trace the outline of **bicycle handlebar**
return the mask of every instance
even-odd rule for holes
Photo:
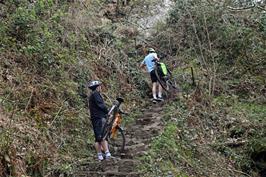
[[[119,96],[116,100],[120,103],[124,102],[124,99],[120,97]]]
[[[114,109],[115,109],[116,105],[113,105],[109,111],[108,114],[109,116]]]
[[[161,64],[160,63],[157,59],[153,59],[152,62],[153,62],[157,65]]]
[[[121,114],[128,115],[130,114],[126,112],[124,112],[121,110],[119,110],[120,115]]]
[[[120,97],[118,97],[114,102],[111,108],[108,113],[109,116],[113,111],[115,108],[119,108],[121,103],[124,102],[124,99]],[[122,114],[124,113],[120,110]]]

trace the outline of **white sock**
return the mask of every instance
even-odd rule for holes
[[[153,94],[153,98],[156,99],[157,99],[157,98],[156,94]]]
[[[103,158],[102,153],[97,153],[98,158],[99,160],[103,160]]]
[[[106,151],[105,154],[106,157],[111,157],[111,153],[108,151]]]
[[[162,93],[160,91],[158,94],[159,99],[160,98],[162,98]]]

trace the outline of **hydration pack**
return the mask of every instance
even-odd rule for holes
[[[161,73],[163,76],[167,76],[168,75],[168,71],[166,65],[164,63],[160,62],[160,67],[159,65]]]

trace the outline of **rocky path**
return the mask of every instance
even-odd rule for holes
[[[155,137],[160,134],[163,128],[161,119],[162,115],[163,107],[162,102],[152,106],[147,110],[138,118],[131,124],[126,127],[125,126],[126,144],[125,152],[122,153],[118,152],[112,152],[115,158],[109,160],[105,160],[101,162],[84,162],[80,164],[78,169],[75,174],[76,177],[139,177],[144,175],[138,172],[137,166],[141,163],[137,159],[141,156],[145,155],[149,147],[150,142],[154,136]]]

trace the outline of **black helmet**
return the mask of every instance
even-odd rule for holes
[[[98,86],[102,84],[100,81],[94,80],[92,82],[91,80],[88,84],[88,87],[93,90],[97,88]]]

